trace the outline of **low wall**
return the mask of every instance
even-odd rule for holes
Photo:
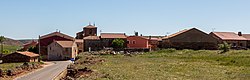
[[[66,77],[67,73],[67,69],[66,69],[57,76],[52,80],[61,80]]]

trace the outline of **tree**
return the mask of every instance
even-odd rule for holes
[[[219,49],[224,51],[220,52],[223,53],[224,53],[229,51],[231,47],[231,45],[226,42],[223,42],[223,44],[219,44]]]
[[[118,49],[124,48],[124,43],[126,42],[122,39],[114,39],[112,42],[112,44],[113,48]]]
[[[3,52],[3,43],[5,39],[5,37],[4,36],[0,36],[1,49],[1,53],[0,58],[2,58]]]
[[[37,53],[38,55],[39,52],[37,47],[31,47],[27,50],[30,52]]]

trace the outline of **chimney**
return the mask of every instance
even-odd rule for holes
[[[242,32],[238,32],[238,35],[241,36],[242,36]]]
[[[138,32],[135,32],[135,36],[138,36]]]

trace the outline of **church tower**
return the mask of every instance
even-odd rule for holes
[[[93,25],[89,24],[89,25],[83,28],[84,35],[83,33],[84,37],[91,36],[97,36],[97,27],[94,26],[96,25]]]
[[[84,37],[91,36],[97,36],[97,28],[94,23],[94,25],[89,24],[88,26],[83,27],[83,31],[77,33],[76,36],[77,34],[76,39],[83,39]]]

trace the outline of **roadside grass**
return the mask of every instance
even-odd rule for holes
[[[24,64],[24,62],[19,62],[21,63],[6,63],[0,64],[0,69],[1,69],[5,71],[9,69],[15,69],[15,68]],[[27,64],[45,64],[42,62],[30,62]]]
[[[89,68],[103,74],[108,74],[108,76],[104,78],[96,78],[99,79],[107,79],[122,80],[126,79],[131,80],[156,80],[154,79],[163,80],[169,80],[175,79],[180,80],[184,79],[207,80],[233,80],[231,79],[238,80],[250,80],[250,50],[232,50],[228,52],[223,54],[218,54],[221,52],[217,50],[184,50],[166,49],[157,51],[145,53],[146,54],[128,56],[120,55],[97,55],[101,58],[105,59],[105,62],[89,66]],[[93,79],[94,75],[89,78],[83,78],[86,79]],[[78,67],[84,67],[83,65]]]
[[[4,70],[13,69],[17,67],[18,66],[22,65],[24,63],[2,63],[4,64],[0,64],[0,69]]]

